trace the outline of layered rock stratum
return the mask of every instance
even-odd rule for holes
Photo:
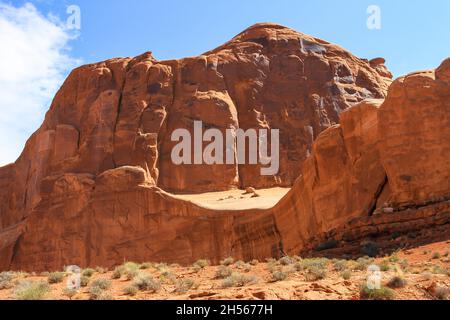
[[[382,58],[367,60],[358,58],[338,46],[275,24],[259,24],[249,28],[225,44],[200,56],[178,60],[158,61],[149,52],[134,58],[119,58],[80,67],[72,72],[56,96],[42,126],[32,135],[16,163],[0,168],[0,269],[51,270],[74,264],[82,266],[113,266],[126,260],[189,263],[204,257],[216,262],[227,256],[248,260],[308,252],[324,242],[336,241],[335,250],[353,248],[356,243],[384,234],[415,231],[427,228],[448,228],[450,211],[450,58],[435,70],[413,73],[394,81]],[[280,129],[280,170],[276,176],[261,177],[259,165],[174,165],[171,160],[171,132],[180,128],[191,130],[198,119],[209,128]],[[270,209],[214,210],[177,197],[172,193],[196,193],[249,187],[266,188],[293,187],[280,202]]]

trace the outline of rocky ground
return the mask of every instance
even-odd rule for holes
[[[345,300],[374,299],[398,299],[402,300],[447,299],[448,291],[450,287],[450,240],[396,252],[391,255],[374,259],[366,257],[355,260],[345,260],[318,258],[285,257],[279,260],[268,260],[264,262],[253,261],[249,262],[235,261],[231,258],[224,259],[220,266],[209,266],[207,261],[200,260],[191,266],[168,265],[161,263],[147,263],[139,264],[128,262],[110,271],[101,268],[83,269],[81,278],[82,288],[78,290],[67,290],[68,275],[62,272],[56,272],[37,274],[16,272],[12,273],[4,272],[0,274],[0,299],[32,299],[83,300],[92,299],[113,300],[218,299],[267,300],[279,299],[294,300],[320,300],[324,299]],[[366,283],[368,265],[377,264],[381,270],[381,290],[362,289]]]

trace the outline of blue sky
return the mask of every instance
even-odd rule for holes
[[[216,47],[225,42],[252,24],[259,22],[275,22],[340,45],[358,56],[365,58],[384,57],[390,70],[397,76],[416,70],[435,68],[442,60],[450,55],[450,1],[446,0],[314,0],[279,0],[275,1],[237,0],[220,1],[204,0],[126,0],[0,0],[0,39],[3,45],[0,51],[0,67],[0,107],[4,115],[0,117],[0,165],[15,160],[29,135],[38,128],[55,92],[70,70],[77,65],[120,56],[134,56],[151,50],[155,57],[162,60],[197,55]],[[68,17],[66,10],[68,5],[78,5],[81,10],[81,28],[77,34],[64,29],[63,24]],[[381,10],[381,30],[369,30],[366,25],[368,15],[366,11],[369,5],[377,5]],[[21,79],[17,74],[17,68],[29,71]],[[26,25],[20,19],[28,19]],[[8,99],[2,97],[4,93],[8,95]],[[14,12],[15,8],[24,10]]]

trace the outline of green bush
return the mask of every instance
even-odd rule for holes
[[[49,286],[46,282],[40,281],[41,282],[29,281],[24,281],[24,280],[19,282],[19,283],[15,290],[15,295],[16,299],[21,300],[43,300],[49,292]]]
[[[372,289],[367,286],[368,285],[364,285],[361,287],[360,294],[360,298],[366,300],[390,300],[394,299],[395,295],[394,291],[386,287],[382,286],[378,289]]]

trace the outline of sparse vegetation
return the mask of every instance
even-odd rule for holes
[[[93,287],[97,287],[104,290],[108,289],[111,285],[111,281],[107,279],[103,278],[101,278],[93,281],[91,285],[91,289]]]
[[[402,288],[406,286],[407,283],[405,279],[399,276],[394,276],[388,281],[387,286],[392,289]]]
[[[220,266],[219,266],[216,272],[216,273],[215,277],[218,279],[224,279],[230,276],[231,276],[232,272],[231,268],[222,265]]]
[[[96,271],[96,270],[91,268],[87,268],[83,270],[81,274],[83,276],[89,277],[93,276],[93,275]]]
[[[252,259],[254,260],[250,261],[250,265],[254,266],[259,264],[259,261],[256,259]]]
[[[305,277],[306,281],[315,281],[323,279],[326,277],[326,272],[324,268],[319,266],[312,266],[308,268],[306,274],[305,272]]]
[[[150,269],[152,267],[152,263],[146,262],[141,264],[140,263],[139,269],[143,270]]]
[[[48,276],[48,283],[50,284],[61,283],[64,278],[66,274],[63,272],[50,272]]]
[[[274,282],[282,281],[286,279],[288,276],[288,274],[287,273],[280,270],[272,272],[271,276],[272,278],[270,279]]]
[[[138,289],[136,286],[132,285],[130,285],[126,286],[123,290],[124,294],[132,296],[135,296],[139,290]]]
[[[232,275],[228,277],[222,282],[222,286],[223,288],[236,287],[242,287],[248,284],[256,283],[258,280],[256,276],[252,275],[248,275],[235,272],[236,273],[232,273]]]
[[[188,292],[189,290],[198,288],[199,284],[193,280],[191,279],[181,279],[177,281],[175,285],[176,285],[175,292],[179,294],[182,294]]]
[[[35,281],[22,280],[14,290],[15,296],[17,300],[41,300],[45,299],[49,291],[49,286],[46,282],[42,281],[37,282]]]
[[[221,265],[225,266],[229,266],[233,264],[234,263],[234,259],[231,257],[229,257],[225,259],[220,262]]]
[[[369,288],[366,284],[361,287],[360,294],[360,298],[366,300],[390,300],[394,299],[395,295],[394,291],[386,287],[382,286],[379,288]]]
[[[92,300],[111,300],[112,298],[109,293],[105,292],[111,285],[111,281],[107,279],[95,279],[97,280],[93,281],[89,289],[89,293],[91,301]]]
[[[345,271],[341,272],[340,276],[341,274],[341,276],[344,280],[348,280],[351,279],[352,275],[352,272],[349,270],[343,270]]]
[[[71,300],[78,292],[76,289],[73,289],[65,288],[63,292],[63,295],[67,297]]]
[[[373,263],[373,259],[372,259],[368,257],[362,257],[357,259],[355,264],[353,269],[361,271],[367,270],[368,267]]]
[[[81,276],[80,279],[80,285],[81,287],[85,287],[89,284],[90,278],[90,277],[85,276]]]
[[[292,259],[292,258],[288,256],[283,256],[285,257],[280,258],[278,262],[282,265],[286,266],[294,263],[294,259]]]
[[[132,285],[136,287],[139,290],[144,291],[157,292],[161,287],[161,283],[149,275],[148,275],[141,273],[134,278]]]
[[[0,275],[0,290],[9,289],[13,287],[13,283],[14,275],[12,272],[1,272]]]
[[[439,252],[435,252],[433,253],[431,258],[434,259],[440,259],[441,257],[440,253]]]
[[[333,269],[336,271],[343,271],[347,269],[347,261],[345,260],[338,260],[333,263]]]
[[[202,269],[210,265],[210,264],[209,260],[203,259],[199,260],[197,260],[193,265],[194,268],[197,268]]]
[[[379,265],[381,271],[385,272],[390,270],[391,267],[390,266],[389,261],[385,260],[383,260]]]

